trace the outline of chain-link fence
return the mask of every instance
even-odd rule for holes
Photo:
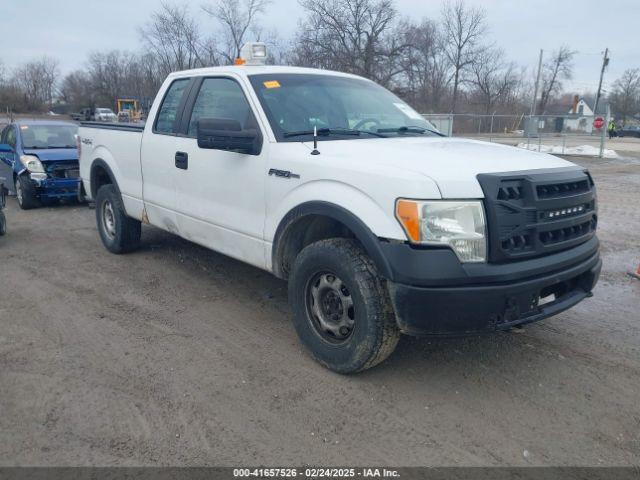
[[[427,114],[423,116],[445,135],[475,138],[555,154],[593,156],[612,156],[616,153],[606,149],[609,116],[583,115],[542,115],[532,116],[522,114],[518,115],[500,114],[487,115],[477,114]]]

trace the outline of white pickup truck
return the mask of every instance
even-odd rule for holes
[[[141,224],[147,223],[287,279],[295,326],[301,340],[320,363],[340,374],[360,371],[382,362],[394,349],[401,333],[412,335],[457,335],[508,329],[557,314],[591,295],[602,265],[598,254],[596,193],[593,181],[587,170],[557,157],[489,143],[443,137],[405,102],[373,82],[351,75],[321,70],[260,65],[261,45],[245,47],[249,58],[245,65],[199,69],[170,74],[160,89],[145,126],[116,124],[84,124],[79,128],[80,166],[84,194],[95,201],[98,232],[107,250],[119,254],[135,250],[141,238]]]

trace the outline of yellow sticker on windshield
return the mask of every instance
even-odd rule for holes
[[[263,82],[264,86],[268,89],[278,88],[282,87],[281,86],[278,80],[273,80],[271,81],[267,81]]]

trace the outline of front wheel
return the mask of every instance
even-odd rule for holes
[[[96,215],[97,227],[102,241],[105,247],[111,252],[117,254],[128,253],[138,248],[141,236],[141,222],[127,216],[120,194],[114,185],[109,184],[100,187],[96,197]]]
[[[35,208],[40,205],[33,184],[26,174],[17,176],[15,182],[16,198],[21,209],[26,210]]]
[[[4,212],[0,211],[0,236],[4,236],[6,233],[6,218],[4,214]]]
[[[400,334],[384,280],[379,275],[373,263],[355,240],[337,238],[317,242],[305,247],[295,260],[289,282],[289,296],[294,312],[294,325],[301,340],[318,362],[335,372],[345,374],[358,372],[373,367],[387,358],[395,350]]]

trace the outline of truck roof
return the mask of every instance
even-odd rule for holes
[[[339,76],[367,80],[356,75],[336,71],[299,67],[283,66],[261,65],[257,66],[251,65],[231,65],[229,66],[211,67],[187,70],[172,73],[167,77],[173,79],[186,77],[222,74],[237,74],[243,76],[248,76],[262,74],[309,74]]]

